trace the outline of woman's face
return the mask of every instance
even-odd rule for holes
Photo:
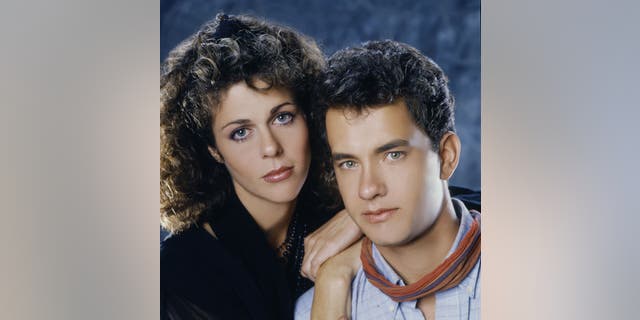
[[[308,174],[310,162],[310,150],[307,125],[301,109],[296,106],[290,92],[285,89],[272,88],[268,90],[254,90],[243,81],[233,85],[222,95],[219,107],[214,113],[213,130],[217,149],[210,149],[216,160],[224,163],[232,178],[235,190],[241,198],[260,199],[275,203],[286,203],[296,199]],[[255,86],[259,88],[266,87],[266,82],[256,81]]]

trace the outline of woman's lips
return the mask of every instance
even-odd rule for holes
[[[363,213],[363,215],[368,222],[374,224],[383,222],[390,218],[393,214],[397,212],[398,208],[393,208],[391,209],[385,208],[381,209],[380,209],[373,211],[367,211]]]
[[[276,183],[284,180],[288,178],[292,175],[293,171],[293,167],[280,167],[280,168],[273,170],[269,172],[264,176],[262,177],[266,182],[271,183]]]

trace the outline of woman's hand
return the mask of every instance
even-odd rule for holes
[[[319,269],[315,285],[313,301],[311,312],[311,319],[316,320],[333,319],[350,319],[351,310],[351,285],[353,278],[358,270],[361,266],[360,256],[362,239],[337,255],[328,259]]]
[[[304,239],[305,254],[301,268],[301,274],[310,280],[315,281],[319,267],[329,258],[337,254],[354,243],[362,237],[362,233],[358,227],[345,210],[339,212],[330,220],[317,230]]]

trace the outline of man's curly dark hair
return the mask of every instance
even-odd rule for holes
[[[328,109],[354,110],[358,114],[369,109],[392,103],[400,99],[404,100],[413,119],[417,125],[432,141],[432,149],[438,152],[440,139],[448,131],[454,131],[454,98],[450,93],[447,85],[448,79],[437,64],[414,48],[406,44],[389,40],[364,42],[362,46],[348,48],[338,51],[328,59],[325,73],[317,91],[317,102],[314,107],[313,116],[323,141],[325,153],[322,155],[323,179],[326,184],[335,188],[335,177],[326,135],[325,117]]]
[[[160,183],[161,197],[161,225],[172,233],[180,232],[203,218],[205,212],[212,212],[223,205],[225,200],[233,190],[230,176],[224,165],[215,161],[208,150],[208,146],[215,147],[212,124],[222,93],[234,84],[244,81],[254,90],[268,90],[254,85],[257,80],[262,80],[272,87],[286,88],[291,91],[296,104],[307,114],[312,90],[324,66],[324,57],[314,41],[289,28],[248,16],[229,16],[220,13],[215,19],[205,24],[193,35],[172,50],[163,64],[161,72],[161,179]]]

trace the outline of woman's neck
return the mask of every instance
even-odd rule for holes
[[[240,201],[259,226],[264,232],[269,245],[274,249],[278,247],[285,241],[289,225],[291,221],[295,207],[295,200],[290,202],[282,203],[275,203],[258,197],[247,192],[241,188],[236,188],[236,193]]]

